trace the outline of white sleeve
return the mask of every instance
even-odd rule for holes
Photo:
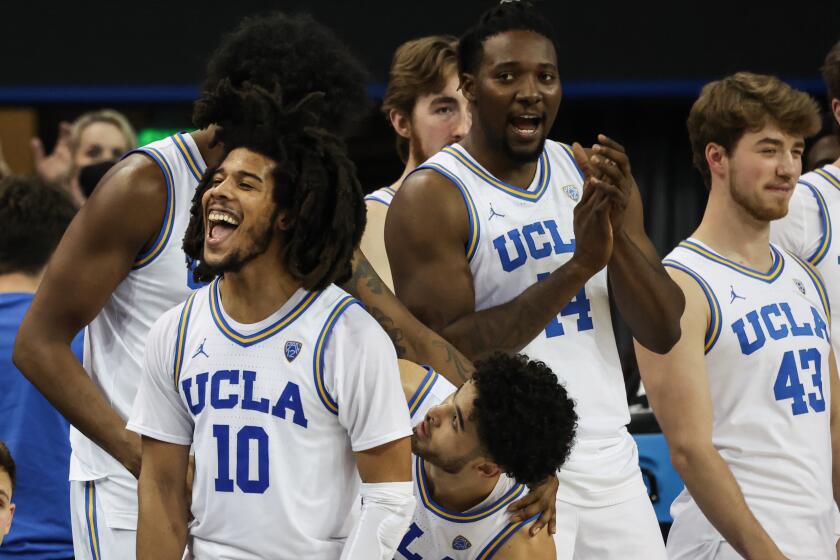
[[[359,305],[350,305],[336,322],[325,349],[325,382],[338,405],[338,420],[347,429],[353,452],[363,451],[410,435],[411,431],[408,410],[400,379],[397,358],[391,340],[370,315]]]
[[[810,188],[800,182],[796,187],[789,203],[788,213],[784,218],[771,222],[771,241],[794,254],[804,260],[811,258],[817,250],[821,243],[823,238],[821,210],[817,200]]]
[[[174,383],[173,363],[176,341],[175,335],[182,305],[164,314],[153,326],[146,341],[144,368],[139,389],[134,401],[127,428],[139,434],[165,442],[183,445],[191,445],[193,437],[193,421]]]

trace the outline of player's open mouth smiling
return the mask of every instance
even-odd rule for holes
[[[509,121],[514,132],[517,136],[523,139],[531,139],[537,136],[541,128],[543,117],[540,115],[532,113],[529,113],[511,117]]]
[[[207,223],[207,241],[209,245],[217,246],[222,243],[236,230],[240,223],[240,219],[231,211],[224,209],[217,208],[208,210]]]

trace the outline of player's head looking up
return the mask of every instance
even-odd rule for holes
[[[835,123],[834,130],[839,139],[840,137],[840,106],[840,40],[832,46],[827,54],[823,65],[821,69],[824,81],[826,86],[830,109],[833,115]]]
[[[0,275],[14,273],[19,273],[34,277],[40,274],[56,247],[75,214],[76,210],[69,197],[62,191],[47,184],[36,178],[29,178],[10,176],[0,181],[0,222],[5,230],[0,238]]]
[[[196,104],[193,123],[201,129],[213,124],[199,108],[207,96],[212,96],[221,82],[227,80],[235,87],[241,87],[246,81],[271,90],[277,82],[283,89],[285,102],[292,105],[313,91],[325,92],[321,124],[336,134],[345,134],[355,121],[362,116],[368,104],[365,86],[366,71],[333,32],[305,14],[291,15],[276,12],[269,15],[245,18],[234,31],[227,35],[209,60],[201,97]]]
[[[760,221],[769,221],[785,216],[796,181],[801,173],[805,138],[814,134],[821,128],[817,103],[806,93],[795,90],[775,77],[744,72],[740,72],[706,85],[691,110],[687,123],[693,154],[694,165],[699,169],[707,186],[718,193],[729,197],[751,217]]]
[[[412,450],[418,456],[449,473],[458,473],[468,468],[479,476],[494,476],[504,471],[521,483],[531,484],[543,480],[561,466],[569,455],[575,434],[577,418],[573,402],[552,371],[543,362],[533,361],[522,355],[513,356],[497,354],[476,364],[476,371],[471,380],[466,382],[452,395],[439,405],[431,408],[412,436]]]
[[[446,145],[460,140],[469,128],[470,116],[466,101],[459,89],[458,69],[455,37],[445,36],[430,36],[408,41],[399,47],[393,57],[387,89],[383,100],[382,111],[389,120],[397,135],[396,148],[403,162],[418,165],[436,153]]]
[[[341,282],[350,275],[352,251],[357,247],[365,225],[363,194],[342,141],[317,125],[322,94],[314,93],[292,104],[285,103],[279,84],[271,91],[246,82],[240,88],[224,80],[196,106],[196,113],[201,119],[219,124],[215,140],[226,147],[226,155],[218,167],[208,169],[197,189],[191,209],[191,218],[184,240],[185,253],[198,262],[195,272],[196,279],[206,281],[225,272],[236,272],[250,261],[266,252],[274,242],[283,269],[308,289],[322,289],[332,282]]]
[[[466,98],[471,102],[473,111],[472,133],[483,137],[482,141],[504,153],[513,161],[530,162],[538,158],[556,116],[561,98],[555,34],[551,24],[526,1],[504,2],[485,12],[477,23],[460,38],[458,50],[462,89]]]
[[[12,495],[16,482],[16,468],[15,463],[9,450],[4,443],[0,440],[0,545],[3,539],[9,532],[14,514],[15,506],[12,502]]]

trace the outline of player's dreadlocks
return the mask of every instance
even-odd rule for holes
[[[557,46],[556,34],[550,22],[534,8],[533,3],[526,0],[503,2],[491,8],[483,13],[478,22],[465,32],[458,41],[459,72],[473,74],[477,71],[480,64],[483,51],[483,44],[489,38],[504,32],[518,30],[532,31],[545,37],[553,42],[556,52],[560,52]]]
[[[310,94],[293,104],[284,104],[281,86],[276,83],[271,91],[246,81],[240,87],[223,78],[213,92],[207,92],[195,105],[195,116],[201,120],[219,124],[214,142],[223,144],[227,153],[237,148],[246,148],[274,160],[274,199],[278,209],[286,210],[289,228],[284,234],[283,265],[307,289],[323,289],[330,283],[341,283],[350,277],[352,252],[359,244],[366,220],[363,193],[343,143],[338,137],[318,126],[324,95],[319,92]],[[192,203],[190,222],[184,240],[184,252],[197,262],[194,274],[197,281],[209,281],[215,274],[202,264],[205,229],[201,198],[211,185],[215,169],[208,169],[198,187]]]
[[[283,88],[285,103],[294,104],[311,92],[320,91],[325,93],[321,124],[330,131],[340,135],[347,133],[352,124],[370,107],[365,87],[367,74],[362,65],[332,31],[305,14],[290,15],[278,12],[267,15],[244,18],[235,30],[226,36],[208,62],[206,76],[202,89],[202,99],[214,92],[223,80],[229,80],[234,87],[241,87],[246,81],[270,90],[276,82]],[[193,123],[200,129],[215,123],[196,110]]]

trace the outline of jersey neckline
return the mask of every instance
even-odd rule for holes
[[[731,269],[744,275],[767,283],[771,283],[777,279],[781,274],[784,268],[784,259],[781,253],[773,244],[768,244],[773,256],[773,262],[770,268],[767,272],[762,272],[735,262],[720,254],[712,249],[704,243],[694,238],[688,238],[680,243],[679,246],[695,253],[711,261]]]
[[[502,181],[494,176],[479,163],[459,144],[452,144],[441,150],[459,161],[476,176],[484,182],[505,193],[520,199],[532,202],[538,201],[547,190],[551,177],[551,168],[545,145],[537,161],[538,169],[529,187],[525,189]]]

